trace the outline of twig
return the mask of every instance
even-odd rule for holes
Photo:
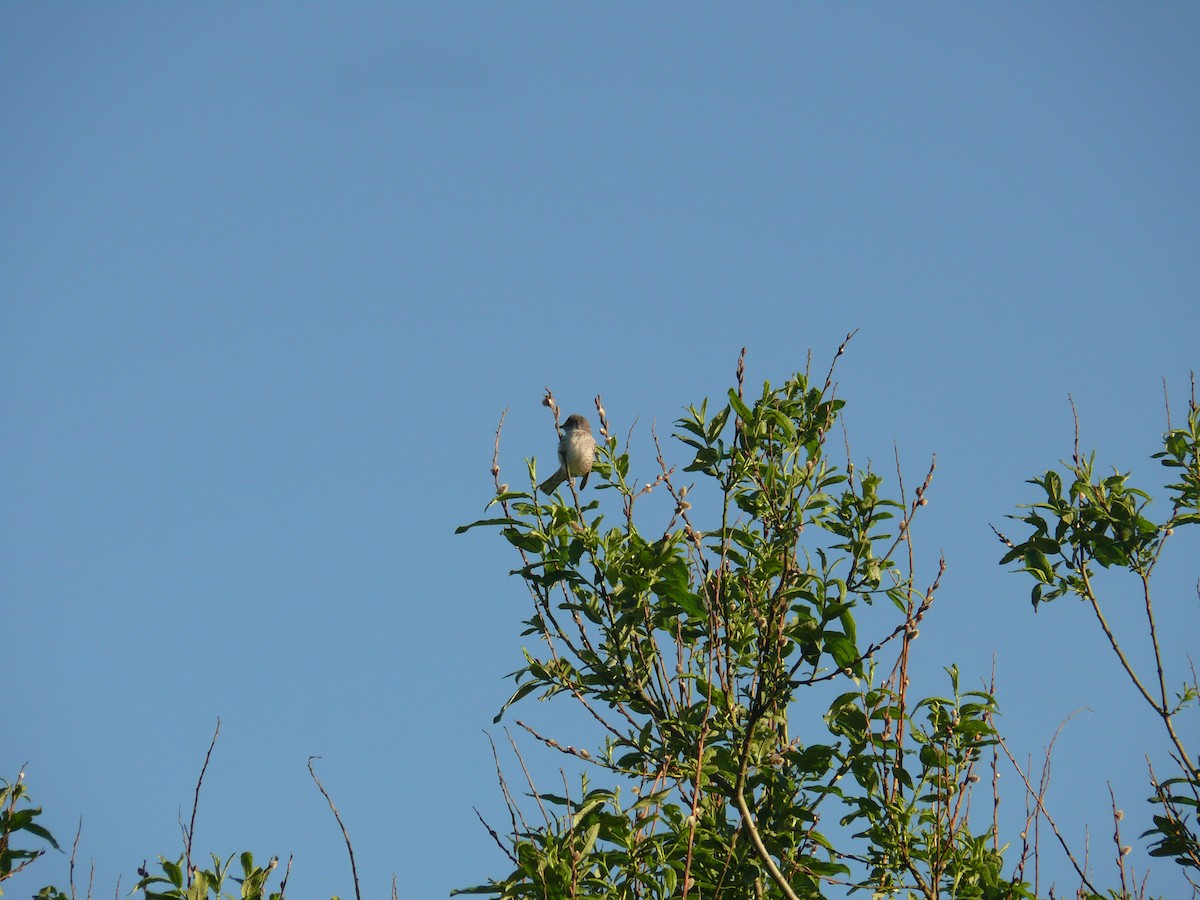
[[[597,394],[594,399],[595,407],[597,411],[599,423],[599,434],[605,438],[609,438],[609,424],[603,404],[601,395]]]
[[[190,888],[193,880],[192,851],[195,824],[201,787],[220,729],[220,720],[218,716],[214,733],[207,752],[195,787],[193,808],[186,836],[185,853],[187,868],[187,883]]]
[[[1094,894],[1099,895],[1099,891],[1089,880],[1072,853],[1053,819],[1044,805],[1044,787],[1041,792],[1035,791],[1024,772],[1016,762],[1003,738],[997,735],[997,743],[1018,773],[1026,786],[1029,796],[1033,797],[1038,810],[1045,818],[1051,827],[1052,831],[1084,885]]]
[[[1124,653],[1099,606],[1098,600],[1091,586],[1090,578],[1086,565],[1081,565],[1079,569],[1084,588],[1083,596],[1089,602],[1098,621],[1116,656],[1134,685],[1149,705],[1160,715],[1164,712],[1142,682]]]
[[[1156,707],[1171,740],[1180,756],[1182,765],[1188,775],[1194,777],[1196,769],[1174,727],[1172,712],[1170,708],[1160,646],[1158,638],[1156,622],[1153,611],[1148,574],[1142,572],[1141,577],[1143,587],[1144,603],[1157,673],[1161,706]]]
[[[991,764],[993,799],[993,850],[1000,852],[999,833],[999,813],[1000,803],[998,754],[993,746],[991,757]],[[990,681],[988,689],[989,696],[994,700],[996,696],[996,655],[994,650],[993,655]],[[994,727],[994,713],[990,710],[984,715],[988,725]]]
[[[286,887],[288,881],[293,860],[293,854],[289,854],[289,857],[285,871],[280,884],[279,895],[279,900],[284,900]]]
[[[1120,829],[1120,822],[1123,817],[1123,812],[1117,806],[1111,781],[1108,785],[1111,801],[1114,827],[1113,838],[1117,851],[1117,860],[1121,883],[1121,896],[1128,896],[1128,891],[1124,859],[1125,851],[1122,845]]]
[[[748,834],[759,858],[763,863],[771,878],[780,889],[788,900],[800,900],[796,894],[787,882],[765,846],[757,829],[752,815],[747,805],[744,795],[744,789],[740,782],[735,793],[735,800]]]
[[[75,865],[82,827],[82,816],[79,821],[75,838],[73,843],[69,866],[69,887],[72,900],[76,900],[76,890],[74,876]],[[89,881],[89,899],[91,893]]]
[[[506,407],[501,414],[495,435],[494,451],[491,470],[498,494],[505,493],[505,486],[500,484],[499,475],[501,470],[498,462],[499,456],[501,431],[506,417],[509,410]]]
[[[510,860],[514,865],[519,863],[517,859],[503,844],[498,834],[487,822],[476,807],[472,807],[478,819],[500,849]]]
[[[317,776],[313,767],[313,760],[321,757],[311,755],[308,759],[307,766],[311,776],[329,805],[342,832],[349,856],[354,884],[356,900],[361,900],[360,888],[352,845],[346,828],[335,805],[330,796]]]
[[[859,329],[856,329],[848,333],[839,346],[830,364],[822,394],[831,387],[833,373],[838,359],[844,352],[848,344],[857,333]]]
[[[517,720],[515,724],[522,728],[543,744],[564,754],[591,762],[596,762],[589,751],[584,748],[577,748],[569,745],[564,747],[557,740],[542,735],[522,720]],[[605,768],[612,768],[610,765]]]
[[[560,410],[549,387],[545,387],[542,404],[551,410],[553,415],[555,425],[556,433],[561,434],[560,417]]]
[[[797,895],[788,883],[763,842],[744,795],[748,772],[749,758],[755,724],[753,720],[747,723],[745,736],[740,749],[740,764],[737,778],[733,793],[734,802],[742,817],[742,821],[757,855],[772,879],[788,900],[799,900]]]
[[[1072,459],[1074,464],[1078,465],[1081,461],[1079,450],[1080,445],[1079,434],[1079,421],[1077,409],[1072,396],[1068,394],[1069,403],[1072,411],[1074,426],[1074,435],[1073,454]]]
[[[682,900],[687,900],[690,889],[694,880],[691,874],[693,860],[696,829],[699,819],[699,810],[701,798],[701,784],[705,745],[709,727],[713,688],[710,680],[708,686],[704,718],[702,721],[698,743],[696,772],[694,777],[695,781],[689,825],[683,884]]]
[[[548,827],[552,825],[553,819],[547,811],[540,795],[535,786],[531,775],[515,742],[507,728],[504,730],[521,767],[532,795],[537,803],[543,815],[543,819]]]

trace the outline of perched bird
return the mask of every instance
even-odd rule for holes
[[[539,486],[540,491],[548,495],[554,491],[569,477],[583,475],[581,488],[585,487],[593,465],[596,445],[588,420],[581,415],[573,414],[566,419],[557,450],[560,466],[554,474]]]

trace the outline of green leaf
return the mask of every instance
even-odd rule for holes
[[[204,872],[197,871],[192,884],[185,893],[186,900],[206,900],[209,890],[209,881]]]
[[[508,541],[516,547],[527,552],[536,553],[542,552],[546,544],[545,536],[536,532],[523,532],[516,528],[505,528],[501,533]]]
[[[170,861],[160,857],[161,867],[173,885],[177,888],[182,888],[184,881],[182,871],[182,856],[178,863]]]
[[[1054,500],[1061,500],[1062,496],[1062,484],[1060,476],[1054,470],[1048,470],[1044,479],[1044,485],[1049,499]]]
[[[1045,584],[1053,583],[1054,573],[1053,568],[1045,554],[1036,548],[1027,545],[1024,554],[1024,559],[1027,570]]]
[[[585,835],[583,845],[579,851],[583,856],[589,855],[592,851],[595,845],[600,830],[601,824],[597,822],[588,829]]]
[[[516,689],[507,702],[505,702],[500,710],[493,719],[493,723],[499,723],[507,709],[513,705],[521,699],[544,685],[544,683],[536,680],[526,682]]]
[[[61,850],[58,844],[47,829],[33,822],[30,822],[22,827],[24,830],[46,841],[56,850]],[[41,814],[41,808],[34,810],[35,814]]]
[[[681,591],[673,595],[673,599],[687,615],[693,618],[703,620],[707,619],[707,612],[700,597],[694,593],[685,591]]]
[[[736,390],[732,388],[728,392],[730,405],[739,417],[744,421],[750,420],[751,415],[751,411],[737,394]]]
[[[854,642],[841,632],[830,631],[823,634],[826,649],[832,657],[838,668],[850,668],[857,671],[860,660],[860,655]]]
[[[466,525],[461,525],[455,529],[455,534],[461,534],[471,529],[482,526],[505,525],[520,525],[524,523],[519,520],[508,518],[490,518],[476,521]]]
[[[725,426],[729,416],[730,408],[726,407],[720,410],[713,418],[710,423],[707,431],[706,438],[710,444],[715,443],[717,438]]]

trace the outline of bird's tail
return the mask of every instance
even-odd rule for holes
[[[566,478],[565,468],[561,467],[549,478],[539,486],[539,490],[548,495],[552,494]]]

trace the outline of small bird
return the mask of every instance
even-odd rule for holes
[[[557,453],[560,464],[558,470],[538,487],[542,492],[548,495],[555,491],[568,477],[583,475],[581,488],[585,487],[593,465],[596,445],[588,420],[581,415],[573,414],[566,419],[558,446]]]

